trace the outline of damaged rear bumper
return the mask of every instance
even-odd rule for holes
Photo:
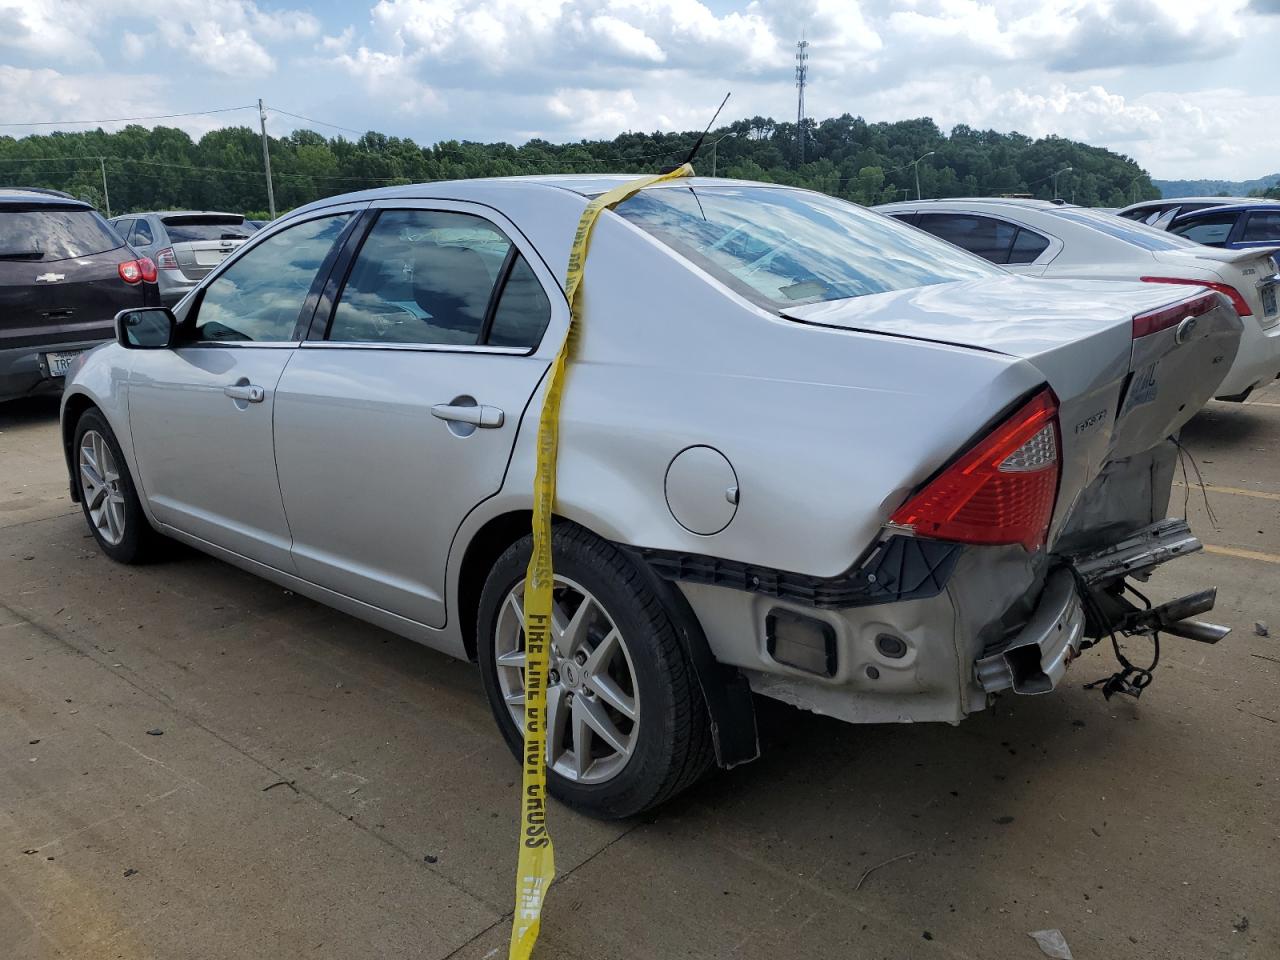
[[[1057,687],[1073,659],[1078,655],[1085,637],[1086,614],[1070,569],[1060,568],[1049,576],[1039,603],[1027,624],[1000,650],[982,657],[975,662],[975,678],[986,693],[994,693],[1011,688],[1018,694],[1037,694],[1050,692]]]
[[[1060,563],[1049,575],[1035,610],[1022,628],[975,660],[974,679],[987,694],[1010,689],[1019,694],[1039,694],[1054,691],[1090,636],[1096,638],[1110,633],[1145,634],[1161,631],[1213,644],[1227,634],[1228,628],[1186,619],[1212,608],[1217,591],[1205,590],[1142,612],[1123,599],[1123,582],[1128,575],[1144,579],[1156,566],[1203,548],[1184,520],[1166,519],[1136,532],[1102,550],[1059,557]]]

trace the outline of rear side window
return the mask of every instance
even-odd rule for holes
[[[253,228],[245,224],[242,218],[209,216],[182,216],[162,218],[171,243],[183,242],[229,240],[245,239],[253,234]]]
[[[772,186],[694,187],[679,185],[647,189],[620,204],[615,212],[744,297],[774,312],[809,303],[842,299],[996,274],[1000,271],[981,260],[881,214],[821,194]]]
[[[477,345],[483,342],[486,322],[490,316],[496,287],[509,266],[508,256],[515,256],[511,242],[497,226],[478,216],[449,211],[395,210],[382,213],[365,239],[338,300],[327,338],[332,341],[392,344],[425,344]],[[492,321],[504,345],[531,345],[530,332],[534,326],[545,326],[545,319],[538,321],[540,284],[522,260],[516,263]]]
[[[1008,263],[1010,251],[1018,228],[1004,221],[988,217],[965,214],[938,213],[921,215],[917,223],[919,227],[936,236],[994,263],[1003,264]]]
[[[1280,210],[1270,212],[1255,212],[1249,214],[1243,232],[1242,241],[1248,242],[1271,241],[1280,242]]]
[[[1236,222],[1237,214],[1232,212],[1201,216],[1189,221],[1171,226],[1170,233],[1183,237],[1192,242],[1210,246],[1224,246]]]
[[[122,245],[122,238],[96,211],[80,208],[61,208],[43,205],[38,208],[0,207],[0,257],[38,261],[55,261],[89,256],[116,249]]]
[[[1013,244],[1008,261],[1010,265],[1033,263],[1049,246],[1048,238],[1025,228],[1020,228]]]
[[[532,348],[538,344],[549,321],[551,312],[550,302],[540,282],[523,256],[517,254],[499,298],[486,342],[490,345]]]
[[[147,221],[143,219],[138,219],[134,228],[132,237],[130,242],[138,246],[144,246],[152,244],[154,240],[151,228]]]

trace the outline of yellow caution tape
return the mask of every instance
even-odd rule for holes
[[[548,672],[554,584],[551,539],[551,524],[555,495],[559,415],[565,369],[574,326],[581,321],[580,287],[591,235],[600,213],[617,205],[650,185],[693,174],[692,167],[687,163],[668,173],[634,180],[594,198],[583,211],[572,246],[566,273],[565,293],[570,307],[569,325],[552,366],[539,422],[533,508],[533,550],[527,571],[524,598],[525,648],[525,721],[521,799],[521,827],[513,924],[509,960],[528,960],[538,937],[543,898],[555,875],[553,848],[546,822],[546,685]]]

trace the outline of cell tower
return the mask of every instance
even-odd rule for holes
[[[807,63],[809,56],[807,50],[809,43],[805,38],[796,43],[796,62],[795,73],[798,92],[797,125],[797,137],[798,167],[804,164],[804,132],[803,123],[805,115],[804,96],[807,79]]]

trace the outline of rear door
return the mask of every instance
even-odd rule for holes
[[[438,627],[445,625],[445,571],[452,538],[467,513],[501,487],[523,411],[549,364],[549,353],[538,349],[553,313],[568,310],[555,280],[514,226],[488,208],[457,202],[375,205],[377,215],[349,269],[334,307],[317,311],[311,338],[299,348],[279,384],[275,418],[277,468],[294,541],[293,556],[298,574],[322,586],[416,622]]]
[[[354,210],[318,214],[263,238],[200,290],[181,324],[179,345],[169,350],[137,351],[133,356],[129,388],[130,423],[142,488],[158,520],[194,537],[278,569],[291,570],[289,529],[282,504],[273,453],[273,421],[277,384],[300,340],[302,318],[308,317],[343,232],[354,216]]]

